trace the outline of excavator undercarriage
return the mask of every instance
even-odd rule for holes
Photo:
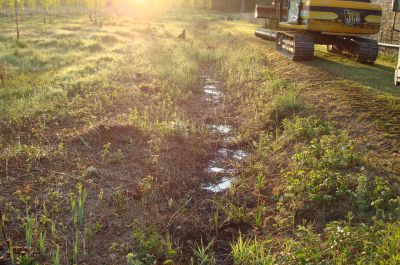
[[[312,60],[314,53],[314,45],[316,44],[327,45],[328,52],[337,55],[351,59],[361,63],[370,64],[374,63],[378,55],[378,43],[374,40],[360,37],[348,36],[325,35],[320,33],[293,31],[273,31],[266,29],[256,29],[256,36],[268,40],[276,42],[276,49],[288,58],[295,61],[301,61]]]

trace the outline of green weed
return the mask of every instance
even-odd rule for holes
[[[39,251],[42,256],[45,256],[46,254],[46,232],[42,231],[40,231],[39,236]]]
[[[155,227],[149,226],[151,227],[136,228],[132,233],[132,237],[134,241],[134,247],[137,259],[145,264],[153,264],[157,259],[157,258],[162,260],[167,261],[172,258],[178,253],[174,250],[172,242],[168,235],[164,238],[159,234]]]
[[[257,228],[261,228],[263,225],[265,214],[266,209],[265,206],[261,205],[257,205],[253,220],[254,220],[254,224]]]
[[[26,254],[19,256],[17,259],[18,263],[21,265],[38,265],[38,263],[32,259],[31,258],[28,254]]]
[[[229,221],[238,223],[242,223],[246,222],[247,218],[245,208],[246,208],[245,205],[236,205],[236,203],[231,201],[226,201],[224,206],[223,209],[227,217],[226,221]]]
[[[52,265],[60,265],[60,249],[59,245],[56,245],[56,249],[54,253],[52,255]]]
[[[265,181],[265,175],[261,174],[258,174],[256,178],[256,189],[258,192],[262,192],[260,191],[264,190],[266,183],[265,185],[266,181],[265,183],[266,179]]]
[[[53,221],[51,221],[51,235],[53,240],[56,240],[58,238],[57,233],[56,223]]]
[[[354,145],[344,133],[337,135],[324,135],[311,141],[309,145],[303,147],[295,152],[293,162],[289,170],[285,175],[287,179],[287,196],[292,199],[297,205],[302,204],[300,207],[311,207],[313,203],[327,203],[339,200],[344,200],[351,201],[356,183],[359,176],[353,173],[343,173],[343,170],[349,170],[359,165],[359,159],[357,155],[354,151]]]
[[[284,119],[282,123],[283,127],[283,136],[286,141],[296,141],[307,142],[315,138],[325,135],[330,134],[333,129],[331,125],[327,122],[321,120],[313,116],[303,118],[296,116],[293,120]]]
[[[9,240],[8,247],[8,253],[10,257],[10,259],[12,264],[15,264],[15,259],[13,247],[13,244],[11,240]]]
[[[33,246],[33,231],[35,224],[35,218],[33,217],[27,216],[25,226],[25,239],[27,247],[30,248]]]
[[[145,264],[140,261],[141,260],[136,259],[136,257],[133,253],[129,253],[126,255],[126,259],[127,265],[142,265]]]
[[[75,231],[75,236],[73,242],[73,243],[72,260],[73,264],[78,264],[78,245],[79,237],[78,230]]]
[[[255,237],[254,240],[248,239],[243,239],[242,235],[240,235],[236,243],[231,244],[232,253],[234,264],[239,265],[270,265],[275,264],[272,256],[268,252],[266,246],[267,242],[258,242]]]
[[[193,248],[193,252],[196,258],[197,262],[196,264],[201,265],[214,265],[216,264],[216,260],[211,250],[213,243],[213,241],[209,241],[211,242],[205,246],[204,245],[202,239],[201,242],[194,250]]]
[[[77,186],[78,190],[77,199],[78,206],[77,204],[78,210],[77,208],[77,213],[79,220],[80,225],[83,226],[84,220],[84,209],[87,196],[87,192],[86,189],[83,188],[82,184],[79,183]]]

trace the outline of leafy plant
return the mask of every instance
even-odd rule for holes
[[[46,252],[46,232],[44,231],[40,231],[39,236],[39,251],[42,256],[45,256]]]
[[[296,116],[292,120],[288,119],[284,119],[282,122],[283,128],[283,133],[282,137],[287,141],[297,141],[308,142],[311,140],[321,136],[330,134],[333,130],[331,125],[327,122],[321,120],[314,116],[306,117],[301,117]]]
[[[147,227],[136,228],[132,233],[132,237],[134,241],[134,246],[135,250],[136,258],[145,264],[153,264],[158,259],[164,260],[164,261],[174,257],[176,255],[176,251],[173,248],[173,244],[168,234],[165,239],[158,231],[156,227],[151,226]]]
[[[79,183],[77,186],[78,190],[78,198],[77,196],[78,206],[77,212],[79,219],[80,224],[82,227],[84,220],[84,208],[87,196],[87,191],[81,186],[83,185]]]
[[[25,236],[26,244],[28,248],[31,248],[33,243],[33,230],[35,222],[35,218],[33,217],[27,216],[25,226]]]
[[[126,255],[126,259],[127,265],[144,265],[141,261],[136,258],[136,255],[132,254],[134,253],[129,253]]]
[[[275,264],[274,259],[268,252],[266,247],[267,241],[258,242],[256,237],[254,240],[248,239],[243,240],[242,234],[240,235],[236,243],[231,243],[232,254],[235,265],[270,265]]]
[[[52,264],[55,265],[60,265],[60,249],[59,245],[56,245],[56,249],[54,253],[52,255]]]
[[[212,251],[211,250],[213,243],[213,241],[211,241],[206,245],[208,246],[204,246],[203,241],[201,238],[201,242],[194,250],[193,248],[193,252],[196,258],[197,262],[198,265],[214,265],[216,264],[216,260],[214,255]]]
[[[266,210],[265,206],[261,205],[257,205],[253,220],[254,220],[254,225],[259,228],[261,228],[263,225],[265,212]]]
[[[57,230],[55,221],[51,221],[51,235],[53,240],[56,240],[58,238],[57,234]]]
[[[78,256],[78,243],[79,235],[77,230],[76,230],[74,239],[73,243],[73,247],[72,260],[73,264],[77,264]]]
[[[256,189],[259,193],[260,192],[265,188],[265,175],[263,174],[258,174],[256,178]]]
[[[26,254],[19,256],[17,259],[18,263],[21,265],[38,265],[38,263],[32,259],[31,258],[28,254]]]
[[[73,193],[70,193],[70,202],[72,213],[72,219],[74,227],[77,228],[78,226],[78,209],[76,199]]]
[[[231,221],[239,223],[247,221],[246,220],[246,210],[245,212],[246,206],[244,205],[236,205],[235,202],[234,202],[227,200],[225,203],[225,204],[222,209],[225,213],[227,216],[227,221]]]
[[[351,170],[358,164],[359,159],[354,150],[354,143],[348,140],[347,136],[343,133],[338,135],[324,135],[311,141],[310,144],[303,147],[294,154],[294,160],[290,166],[289,171],[284,175],[287,179],[287,196],[293,200],[297,205],[311,203],[328,203],[340,199],[353,200],[353,192],[359,176],[353,173],[343,173],[344,170]]]
[[[10,257],[11,263],[14,264],[15,264],[15,258],[14,254],[13,245],[11,240],[9,240],[8,249],[8,253]]]

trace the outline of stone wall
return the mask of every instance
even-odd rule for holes
[[[394,12],[391,9],[391,0],[379,0],[375,1],[372,1],[378,4],[382,5],[383,12],[382,16],[381,27],[380,33],[375,36],[376,39],[380,42],[390,43],[395,44],[400,44],[400,32],[394,32],[392,29],[394,16]],[[396,28],[400,30],[400,13],[397,14]]]
[[[240,19],[243,20],[250,22],[255,24],[264,25],[264,19],[260,19],[256,18],[255,19],[254,12],[250,12],[246,13],[240,13]]]

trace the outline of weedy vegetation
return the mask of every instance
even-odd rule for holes
[[[333,59],[319,51],[314,62],[299,64],[288,61],[274,52],[271,45],[252,38],[254,26],[221,13],[196,9],[189,15],[186,9],[153,14],[141,17],[103,13],[101,19],[93,13],[53,16],[49,8],[45,25],[42,17],[23,17],[19,42],[14,39],[14,21],[1,12],[0,48],[0,263],[11,264],[208,264],[399,264],[400,167],[398,162],[400,101],[386,82],[381,91],[373,82],[366,84],[355,77],[332,70],[339,59]],[[249,156],[233,165],[236,178],[229,191],[213,194],[200,188],[210,177],[205,171],[207,163],[221,144],[206,128],[209,120],[233,124],[235,136],[229,147],[241,147],[249,152]],[[214,114],[202,100],[204,76],[223,82],[223,112]],[[361,70],[376,77],[382,68],[369,66]],[[382,56],[379,62],[387,64],[391,61]],[[177,38],[185,28],[185,38]],[[343,60],[345,68],[354,64]]]

